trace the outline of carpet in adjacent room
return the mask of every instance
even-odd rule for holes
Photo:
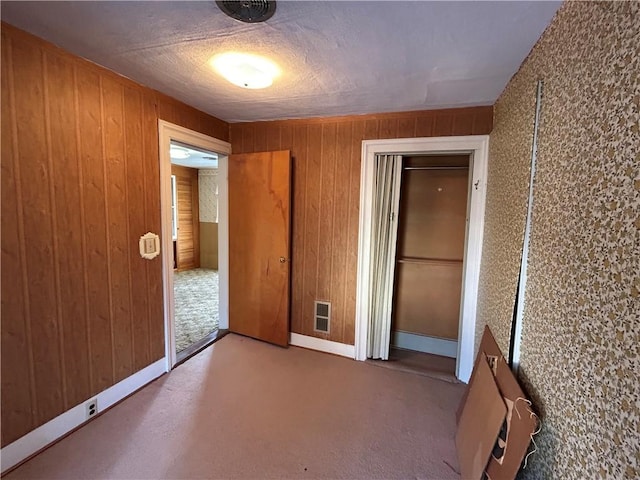
[[[179,352],[206,336],[218,328],[219,297],[218,292],[218,270],[199,268],[174,272],[175,333],[176,337],[176,351]]]

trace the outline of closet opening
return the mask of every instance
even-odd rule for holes
[[[470,154],[451,155],[421,155],[403,156],[400,185],[391,324],[389,361],[399,367],[451,378],[455,377],[459,330],[468,203]]]
[[[474,361],[477,305],[485,205],[488,150],[489,139],[487,135],[470,136],[369,140],[363,141],[362,154],[356,307],[355,358],[359,360],[378,359],[387,366],[395,362],[386,362],[395,355],[404,355],[403,362],[423,362],[422,355],[430,355],[430,363],[451,379],[451,368],[455,364],[455,378],[465,383],[469,381]]]

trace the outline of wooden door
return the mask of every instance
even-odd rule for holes
[[[176,265],[178,270],[184,270],[198,268],[200,264],[199,239],[199,212],[198,173],[197,169],[172,165],[172,175],[176,175],[177,218],[178,216],[177,229],[176,256]]]
[[[282,346],[287,346],[289,333],[290,253],[290,197],[291,163],[289,150],[235,155],[230,155],[228,171],[229,209],[229,327],[231,331]]]

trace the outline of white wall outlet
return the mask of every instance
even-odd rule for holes
[[[97,398],[92,398],[94,399],[88,400],[85,404],[85,408],[86,414],[85,416],[87,420],[97,415],[98,411],[98,403]]]

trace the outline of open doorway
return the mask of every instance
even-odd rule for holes
[[[168,370],[213,342],[220,331],[228,329],[228,221],[227,160],[230,149],[229,143],[159,120],[160,172],[162,219],[162,249],[164,290],[165,336],[165,350]]]
[[[402,161],[394,278],[389,360],[399,368],[451,377],[455,376],[458,340],[469,181],[470,154],[453,155],[404,155]]]
[[[170,145],[172,203],[173,278],[175,346],[177,363],[187,358],[201,349],[217,336],[219,327],[218,216],[218,154],[173,140]]]
[[[465,180],[468,200],[465,206],[465,229],[463,258],[435,258],[446,263],[451,259],[449,272],[439,272],[450,277],[451,283],[459,280],[461,288],[460,292],[457,343],[449,346],[455,350],[455,372],[457,379],[468,382],[473,366],[475,335],[476,310],[482,241],[488,148],[488,136],[373,140],[363,141],[358,262],[358,280],[356,302],[356,329],[355,356],[357,360],[386,357],[369,354],[372,349],[388,350],[392,340],[390,314],[394,291],[393,284],[396,261],[403,256],[396,258],[397,218],[399,199],[383,202],[389,209],[390,215],[381,214],[376,204],[376,185],[382,185],[379,166],[391,162],[395,165],[402,163],[402,157],[441,157],[452,156],[469,162],[468,168],[463,164],[448,165],[468,169],[468,176]],[[381,259],[375,244],[375,236],[380,230],[375,214],[382,220],[391,218],[388,231],[383,237],[391,239],[384,248],[394,252],[376,264],[373,259]],[[373,296],[371,286],[381,283],[375,280],[380,265],[394,265],[388,270],[387,278],[377,294]],[[387,312],[389,323],[382,327],[375,322],[373,313],[379,305],[383,305],[382,311]],[[424,296],[424,286],[418,278],[408,279],[411,286]],[[418,243],[424,241],[424,232],[417,234]],[[455,279],[454,268],[458,262],[458,280]],[[429,305],[434,306],[440,299],[432,299]],[[427,161],[426,167],[440,167]],[[455,297],[446,303],[455,306]],[[388,180],[388,185],[396,185],[396,181]],[[432,270],[439,270],[432,262]],[[398,171],[397,166],[388,171]],[[439,336],[446,343],[450,340]],[[399,175],[392,173],[396,178],[400,179]]]

